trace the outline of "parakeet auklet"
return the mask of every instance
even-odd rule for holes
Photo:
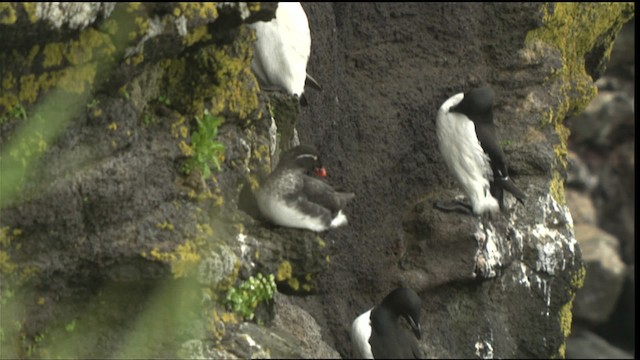
[[[326,171],[321,162],[318,153],[313,147],[305,145],[299,145],[283,153],[277,166],[260,186],[255,195],[261,214],[275,224],[287,227],[307,229],[320,232],[347,224],[347,219],[342,210],[345,206],[355,195],[351,193],[339,192],[327,183],[319,178],[326,176]],[[316,177],[310,173],[315,172]]]

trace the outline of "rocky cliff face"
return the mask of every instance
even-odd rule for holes
[[[581,114],[567,121],[572,133],[569,139],[570,162],[567,184],[567,202],[573,214],[576,238],[580,244],[585,262],[586,274],[584,285],[577,295],[574,310],[574,324],[571,336],[567,344],[567,357],[580,358],[589,357],[632,358],[635,351],[635,236],[635,155],[634,151],[635,135],[634,107],[635,79],[635,19],[625,25],[616,39],[606,71],[596,83],[598,87],[598,95]]]
[[[428,357],[563,357],[565,339],[571,329],[571,306],[585,273],[563,190],[567,133],[562,124],[566,117],[580,112],[595,94],[593,79],[606,63],[615,34],[633,13],[633,5],[573,4],[305,4],[312,33],[312,53],[308,71],[323,84],[323,92],[308,91],[309,106],[298,110],[289,99],[262,94],[249,67],[254,36],[242,23],[272,18],[275,4],[238,3],[86,4],[5,4],[0,7],[0,37],[7,50],[0,55],[1,111],[0,285],[2,357],[352,357],[348,328],[354,318],[380,300],[394,285],[412,286],[423,297],[423,350]],[[434,119],[438,107],[448,96],[482,83],[491,84],[497,94],[496,123],[514,178],[529,197],[524,207],[507,198],[508,212],[490,221],[434,211],[433,201],[460,193],[437,151]],[[257,217],[249,194],[276,161],[275,149],[288,143],[295,122],[301,141],[319,147],[333,183],[358,194],[348,209],[351,226],[323,234],[272,227]],[[228,294],[264,274],[258,287],[268,293],[271,273],[281,294],[253,309],[257,301],[249,303],[253,317],[234,308]]]

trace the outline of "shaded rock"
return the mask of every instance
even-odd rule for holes
[[[239,358],[249,359],[270,358],[298,358],[302,357],[302,353],[296,341],[292,339],[290,334],[270,329],[251,323],[243,323],[238,326],[237,330],[222,341],[228,351],[232,353]]]
[[[588,146],[594,149],[604,149],[614,147],[623,140],[614,133],[619,131],[619,127],[623,126],[627,128],[632,125],[634,111],[633,98],[630,98],[626,93],[617,91],[600,91],[598,95],[589,104],[582,114],[571,120],[571,124],[572,142],[575,142],[576,146]],[[632,136],[632,133],[625,132],[622,136]]]
[[[567,204],[571,212],[574,221],[574,225],[583,224],[596,225],[597,217],[596,210],[593,204],[593,202],[590,196],[582,192],[571,189],[566,189],[565,193]]]
[[[589,169],[588,165],[573,151],[569,151],[567,156],[568,166],[566,184],[568,187],[589,193],[593,191],[598,184],[598,179]]]
[[[395,3],[358,4],[305,3],[314,45],[307,70],[324,86],[306,109],[302,108],[298,128],[301,142],[313,144],[334,167],[332,182],[354,190],[358,196],[352,207],[349,227],[327,234],[326,239],[335,246],[330,267],[318,277],[322,309],[307,309],[315,318],[326,320],[328,341],[345,357],[351,355],[351,343],[344,326],[393,287],[403,283],[421,290],[427,322],[423,324],[427,354],[440,357],[476,357],[476,343],[481,344],[486,357],[492,347],[494,357],[551,357],[554,346],[561,354],[563,341],[541,344],[537,340],[554,338],[556,333],[569,334],[571,297],[565,297],[568,283],[574,289],[580,286],[581,253],[571,233],[572,219],[564,206],[562,140],[567,135],[560,125],[566,117],[578,114],[595,94],[592,77],[606,60],[606,52],[616,31],[631,15],[631,6],[624,10],[625,18],[582,44],[590,44],[576,53],[573,40],[586,34],[570,30],[575,23],[558,15],[564,14],[574,19],[573,7],[560,4],[534,9],[528,4],[471,4],[455,5]],[[438,152],[435,131],[435,115],[441,103],[450,96],[482,83],[490,84],[496,93],[495,125],[514,178],[530,198],[525,209],[508,203],[515,219],[501,219],[481,228],[477,219],[430,213],[433,199],[453,199],[453,180]],[[582,73],[585,56],[593,47],[599,50],[593,51],[587,72]],[[528,318],[505,325],[505,313],[513,311],[513,318]],[[496,339],[512,338],[530,330],[534,331],[508,344]],[[543,322],[547,332],[531,330]],[[497,286],[488,298],[482,296],[493,286]],[[514,302],[523,306],[506,310]],[[606,9],[593,7],[594,15]],[[594,29],[592,18],[586,28]],[[522,18],[519,13],[535,14]],[[510,294],[501,299],[499,292]]]
[[[577,293],[575,302],[574,313],[576,317],[598,324],[605,322],[613,311],[621,291],[625,274],[625,264],[620,260],[618,242],[616,238],[592,225],[582,224],[575,226],[576,238],[580,244],[586,267],[586,275],[583,288]]]
[[[2,147],[0,242],[2,358],[127,358],[224,357],[300,357],[299,338],[239,320],[224,303],[226,290],[258,272],[275,274],[280,291],[313,297],[301,307],[315,317],[325,341],[346,355],[351,347],[346,328],[359,310],[365,309],[397,282],[416,283],[426,300],[423,347],[434,357],[561,357],[571,322],[571,300],[581,281],[581,258],[571,234],[571,220],[563,204],[564,119],[580,111],[593,94],[591,74],[600,74],[612,37],[633,12],[631,4],[529,4],[306,3],[314,39],[310,69],[324,87],[301,112],[297,124],[301,142],[317,146],[331,168],[332,184],[358,191],[350,226],[321,235],[270,226],[237,209],[242,183],[254,187],[273,164],[276,138],[264,98],[250,69],[253,35],[242,23],[272,18],[275,3],[117,3],[111,12],[104,3],[92,23],[63,21],[60,29],[51,28],[50,20],[35,17],[33,3],[0,5],[0,41],[8,46],[0,56],[3,90],[0,94],[0,143]],[[514,175],[532,200],[523,208],[508,200],[508,213],[487,223],[474,218],[447,217],[439,230],[435,213],[412,209],[427,194],[445,195],[452,186],[434,140],[434,114],[441,102],[452,94],[482,83],[491,83],[497,93],[496,124]],[[211,118],[203,123],[205,108],[222,123],[213,131]],[[424,217],[403,227],[403,214],[411,212],[409,219]]]
[[[566,359],[632,359],[634,358],[633,354],[620,349],[609,343],[604,339],[591,331],[584,329],[576,328],[572,333],[567,340]]]
[[[630,264],[635,262],[635,149],[634,141],[627,141],[619,144],[609,155],[607,159],[599,168],[600,185],[593,194],[594,203],[598,211],[598,224],[606,231],[616,236],[620,241],[622,249],[622,255],[625,262]]]
[[[593,328],[596,333],[606,339],[614,345],[630,353],[635,354],[635,345],[636,341],[635,334],[635,311],[636,307],[635,298],[635,265],[629,265],[626,270],[622,292],[618,298],[618,301],[613,312],[610,316],[607,322]]]
[[[322,339],[320,328],[313,317],[291,301],[288,297],[277,293],[274,299],[274,316],[271,327],[279,331],[289,333],[298,342],[291,345],[299,349],[302,358],[340,358],[339,353],[333,349],[326,343]]]

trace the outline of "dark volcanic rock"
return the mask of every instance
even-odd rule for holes
[[[587,104],[592,95],[560,89],[568,85],[546,83],[571,62],[558,47],[544,45],[546,40],[530,41],[531,32],[545,22],[542,9],[533,4],[335,3],[306,3],[313,40],[309,72],[325,87],[321,93],[309,93],[309,108],[304,108],[298,126],[301,142],[313,143],[333,167],[332,180],[358,194],[350,212],[350,227],[326,234],[335,249],[331,268],[319,277],[322,309],[309,309],[325,329],[325,336],[344,357],[352,355],[347,328],[352,320],[391,288],[403,283],[423,289],[427,351],[430,356],[459,357],[549,357],[563,342],[548,341],[561,331],[557,319],[570,315],[569,298],[562,294],[580,284],[563,275],[580,270],[581,262],[573,236],[564,228],[573,226],[567,209],[549,195],[551,177],[561,178],[564,171],[553,151],[560,141],[557,133],[544,124],[544,116],[557,117],[560,123],[568,113],[549,95],[562,93],[575,113]],[[435,214],[430,207],[434,199],[456,195],[450,189],[458,189],[438,153],[435,135],[435,114],[444,100],[456,93],[487,82],[497,91],[496,126],[515,180],[529,196],[526,207],[510,204],[512,214],[494,227],[494,241],[477,241],[478,220],[455,215]],[[481,259],[496,272],[490,280],[472,279]],[[565,78],[571,84],[581,82],[593,90],[593,80],[585,74],[583,78]],[[528,302],[534,298],[545,311]],[[505,291],[511,295],[501,298],[497,294]],[[565,39],[570,35],[562,32],[556,36]],[[504,316],[514,320],[507,326]]]
[[[309,73],[323,85],[323,92],[307,91],[308,107],[262,93],[250,68],[254,35],[243,23],[272,18],[276,4],[224,3],[3,3],[0,7],[0,37],[8,47],[0,56],[1,215],[0,220],[0,358],[214,358],[351,356],[348,328],[355,316],[380,301],[380,295],[401,284],[417,288],[423,299],[423,350],[429,357],[562,357],[570,328],[572,300],[585,275],[563,192],[566,133],[563,120],[580,112],[595,93],[591,76],[601,72],[612,37],[632,14],[631,4],[525,3],[306,3],[313,40]],[[524,206],[507,196],[507,211],[490,219],[436,212],[432,203],[461,193],[438,154],[434,118],[439,105],[451,95],[481,84],[490,84],[498,95],[495,110],[497,131],[515,180],[528,197]],[[331,183],[357,194],[347,209],[350,225],[321,234],[269,225],[255,215],[250,194],[276,162],[278,149],[295,144],[297,131],[301,141],[319,148]],[[279,291],[290,296],[281,302],[258,301],[256,293],[269,291],[255,286],[234,313],[227,290],[258,274],[274,276]]]

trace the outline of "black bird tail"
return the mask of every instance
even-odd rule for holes
[[[511,178],[507,177],[505,178],[501,178],[499,179],[500,185],[502,188],[510,193],[523,205],[524,205],[524,200],[526,199],[526,195],[519,189],[516,186],[510,179]]]
[[[302,93],[299,97],[299,102],[301,106],[308,106],[308,102],[306,96],[303,94]]]
[[[322,88],[316,80],[307,73],[306,76],[305,86],[306,85],[307,85],[319,91],[322,91]]]
[[[516,186],[508,177],[494,179],[490,186],[490,192],[493,197],[497,200],[501,210],[504,211],[505,209],[503,197],[504,195],[504,189],[510,193],[523,205],[526,198],[526,195],[520,190]]]

